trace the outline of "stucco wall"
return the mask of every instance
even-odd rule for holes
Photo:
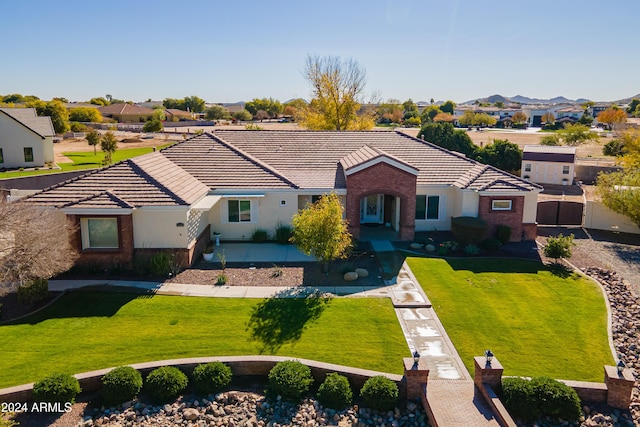
[[[142,207],[134,211],[133,216],[134,248],[187,248],[189,241],[187,208],[164,208]],[[182,227],[177,226],[178,223],[183,223]]]
[[[437,220],[426,220],[415,219],[415,231],[451,230],[451,216],[459,216],[454,214],[464,203],[460,196],[460,190],[452,187],[442,188],[438,188],[423,186],[418,186],[416,190],[416,195],[436,196],[440,196],[439,207],[439,214]],[[415,208],[413,214],[415,217]]]
[[[640,234],[640,229],[627,217],[617,213],[611,210],[599,202],[587,201],[584,222],[584,227],[601,230]]]
[[[522,160],[521,177],[536,183],[543,183],[561,185],[563,184],[563,179],[567,179],[566,184],[571,185],[574,178],[574,169],[575,165],[572,163],[548,162],[526,160]],[[562,174],[563,166],[569,166],[569,174]],[[525,164],[531,164],[531,171],[525,171]],[[525,178],[526,175],[530,178]]]
[[[278,224],[290,224],[292,216],[298,211],[298,194],[295,192],[271,192],[265,194],[264,197],[249,198],[257,207],[252,208],[252,222],[241,223],[239,222],[233,223],[225,222],[223,217],[227,216],[227,209],[225,207],[229,200],[248,200],[242,197],[236,198],[229,198],[223,197],[209,212],[208,218],[211,225],[211,232],[221,232],[221,240],[229,240],[246,241],[250,240],[253,233],[258,228],[267,230],[272,238]],[[284,200],[284,204],[280,203]]]
[[[522,223],[536,223],[537,205],[538,198],[537,197],[538,193],[531,192],[529,193],[525,193],[524,198],[523,216]]]
[[[0,148],[2,148],[4,163],[0,163],[0,168],[40,167],[45,165],[45,158],[43,148],[44,139],[22,125],[4,114],[0,114]],[[33,148],[33,162],[24,162],[24,148],[29,147]],[[50,157],[53,161],[53,146],[51,141]]]

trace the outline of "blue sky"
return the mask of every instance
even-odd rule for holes
[[[36,95],[43,99],[61,96],[77,102],[108,94],[131,101],[197,95],[209,102],[231,102],[271,96],[282,101],[297,97],[309,98],[310,90],[302,75],[306,55],[353,57],[367,70],[367,97],[377,94],[379,99],[447,100],[459,102],[495,94],[510,96],[588,98],[596,101],[615,100],[640,93],[638,78],[640,35],[636,25],[640,12],[639,0],[546,0],[526,1],[428,0],[216,1],[114,0],[110,2],[58,0],[4,0],[0,3],[4,40],[1,49],[0,94],[17,93]]]

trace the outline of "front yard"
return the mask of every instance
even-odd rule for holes
[[[615,365],[608,342],[606,305],[601,291],[596,284],[574,273],[555,275],[540,262],[508,259],[442,259],[408,258],[407,262],[427,295],[467,368],[473,373],[473,357],[481,355],[490,348],[505,368],[504,375],[535,376],[543,375],[561,379],[602,382],[604,365]]]
[[[53,372],[61,371],[75,373],[139,362],[177,358],[207,356],[270,354],[304,358],[398,374],[402,373],[402,359],[410,354],[390,300],[369,298],[362,299],[274,298],[266,300],[156,296],[119,292],[82,291],[68,294],[48,308],[27,318],[0,327],[0,341],[3,347],[0,362],[0,388],[36,381]]]

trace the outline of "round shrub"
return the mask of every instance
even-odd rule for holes
[[[81,390],[78,380],[70,374],[60,373],[55,373],[35,383],[33,389],[34,401],[53,402],[59,402],[64,403],[69,402],[73,403],[76,397],[81,391]]]
[[[32,280],[26,284],[19,286],[17,290],[17,297],[19,302],[23,304],[32,304],[46,300],[48,293],[48,280],[46,279],[37,278]]]
[[[270,397],[274,397],[280,395],[283,399],[293,401],[298,400],[302,395],[308,391],[310,386],[313,382],[311,371],[309,367],[297,361],[284,361],[276,364],[269,373],[268,378],[268,382],[267,393]]]
[[[464,217],[454,217],[451,221],[451,230],[456,239],[464,245],[469,244],[477,244],[484,239],[489,225],[483,220],[479,218],[463,216]]]
[[[188,384],[188,379],[186,375],[176,367],[167,366],[154,369],[147,377],[145,383],[145,389],[153,400],[160,403],[175,399],[185,390]]]
[[[360,395],[362,398],[365,406],[375,409],[387,411],[393,409],[398,399],[399,394],[397,385],[393,381],[386,377],[382,376],[375,376],[367,380],[360,391]]]
[[[110,406],[131,400],[139,393],[142,387],[143,383],[142,377],[139,371],[132,367],[128,366],[121,366],[112,370],[102,377],[103,389],[103,396],[106,405]]]
[[[581,402],[574,389],[556,380],[546,377],[536,377],[530,380],[519,378],[505,378],[502,383],[502,398],[505,406],[512,415],[525,421],[534,421],[542,417],[561,418],[570,422],[578,420],[581,414]]]
[[[524,420],[534,420],[538,415],[537,410],[533,404],[534,400],[533,391],[530,385],[530,381],[519,377],[510,377],[502,379],[502,400],[509,413],[514,417]]]
[[[230,367],[220,362],[211,362],[213,363],[202,364],[198,365],[194,370],[192,379],[197,393],[204,394],[214,393],[223,389],[231,382],[232,376],[232,372]]]
[[[327,375],[326,379],[319,387],[317,395],[318,400],[323,406],[334,409],[340,410],[351,404],[353,395],[347,378],[337,373],[332,373]]]
[[[507,244],[510,240],[512,232],[512,231],[511,227],[504,225],[498,225],[496,231],[497,239],[503,244]]]

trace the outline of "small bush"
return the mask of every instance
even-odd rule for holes
[[[291,244],[291,238],[293,234],[292,228],[288,225],[284,224],[278,224],[275,234],[276,240],[278,244]]]
[[[467,244],[464,248],[463,250],[466,255],[477,255],[480,253],[480,249],[477,245],[473,244]]]
[[[142,388],[143,382],[140,372],[134,368],[129,366],[121,366],[112,370],[102,377],[103,388],[102,392],[106,406],[110,406],[131,400],[136,397]]]
[[[543,248],[543,252],[546,257],[554,259],[557,264],[559,258],[571,258],[572,254],[572,247],[576,245],[573,243],[574,237],[573,233],[568,236],[563,236],[563,234],[560,234],[556,237],[548,237],[546,246]]]
[[[534,421],[542,417],[548,417],[566,420],[570,422],[578,420],[581,414],[581,402],[574,389],[556,380],[546,377],[536,377],[530,380],[519,378],[505,378],[502,383],[502,398],[505,406],[512,415],[526,421]]]
[[[220,362],[211,362],[213,363],[201,364],[194,369],[193,376],[193,381],[196,392],[203,395],[217,392],[223,389],[230,384],[232,377],[232,372],[230,367]]]
[[[70,374],[60,373],[55,373],[34,384],[33,391],[33,396],[35,401],[52,402],[57,402],[64,403],[69,402],[73,403],[76,397],[81,391],[81,390],[78,380]]]
[[[219,273],[216,279],[216,284],[220,286],[222,286],[226,284],[228,280],[228,279],[225,273]]]
[[[367,380],[361,389],[360,394],[366,406],[371,408],[385,411],[394,409],[399,394],[397,385],[391,380],[383,376],[376,376]]]
[[[327,375],[326,379],[320,386],[317,393],[318,401],[325,407],[340,410],[351,404],[353,395],[352,391],[347,378],[337,373],[332,373]]]
[[[451,230],[456,239],[463,244],[470,244],[468,243],[477,244],[483,240],[486,234],[488,226],[484,220],[473,217],[456,217],[452,219]]]
[[[441,246],[446,248],[450,251],[452,252],[456,252],[459,250],[459,246],[458,242],[454,241],[446,241],[442,243]]]
[[[269,237],[267,231],[263,229],[255,229],[252,234],[251,239],[253,243],[262,243],[267,241]]]
[[[24,304],[31,304],[35,303],[40,302],[47,299],[48,293],[48,280],[42,279],[37,278],[24,285],[18,287],[17,291],[17,295],[18,301]]]
[[[602,151],[604,155],[609,156],[613,156],[617,157],[621,156],[625,154],[625,145],[624,141],[618,140],[612,140],[603,146]]]
[[[498,250],[499,250],[502,245],[502,244],[499,239],[492,238],[490,239],[486,239],[481,242],[480,245],[481,248],[487,251],[494,252]]]
[[[441,244],[441,245],[438,246],[437,252],[439,256],[446,256],[449,252],[449,248]]]
[[[496,232],[497,238],[502,244],[507,244],[510,240],[512,231],[511,227],[504,225],[498,225],[497,228]]]
[[[311,371],[309,367],[297,361],[284,361],[276,364],[269,373],[268,380],[267,395],[271,397],[281,396],[284,400],[294,401],[299,400],[302,395],[308,391],[310,386],[313,382]]]
[[[166,402],[174,399],[180,395],[186,388],[188,384],[188,379],[186,375],[176,367],[167,366],[154,369],[147,377],[145,383],[145,389],[153,400],[158,403]]]
[[[172,259],[170,254],[166,251],[162,251],[156,253],[152,255],[149,261],[149,265],[150,273],[155,276],[167,276],[171,271]]]

